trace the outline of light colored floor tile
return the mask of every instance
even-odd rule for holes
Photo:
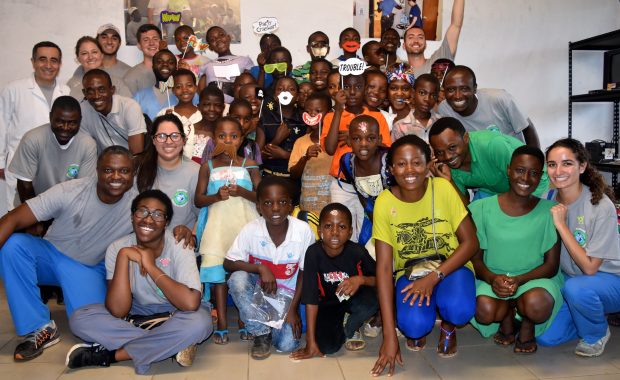
[[[145,376],[135,374],[133,367],[130,362],[118,363],[114,364],[109,367],[90,367],[71,370],[66,368],[63,374],[57,380],[107,380],[114,379],[133,380],[131,379],[140,380],[148,380],[152,377],[150,373]]]
[[[460,346],[456,356],[451,358],[442,358],[437,355],[435,345],[420,352],[428,361],[442,379],[501,379],[505,380],[512,379],[536,379],[536,376],[526,368],[520,365],[511,350],[497,346],[472,346],[466,347]]]
[[[418,354],[407,351],[400,354],[405,365],[401,367],[397,363],[392,379],[439,379],[437,372],[433,369],[425,358]],[[370,377],[369,373],[378,357],[377,354],[357,355],[360,353],[350,353],[348,352],[337,359],[339,363],[345,378],[346,379],[361,379]],[[383,375],[387,374],[388,369],[386,368]]]
[[[153,380],[184,379],[192,380],[217,379],[231,379],[239,380],[248,378],[248,357],[247,356],[221,354],[216,356],[212,356],[207,354],[197,356],[192,367],[186,368],[181,368],[177,363],[170,360],[155,364],[149,373],[153,375]]]
[[[552,378],[578,376],[595,376],[620,373],[619,369],[609,362],[610,358],[607,351],[603,356],[596,358],[584,358],[576,356],[573,352],[575,346],[577,342],[575,341],[556,347],[539,347],[538,352],[533,355],[517,357],[518,362],[527,368],[539,378]]]
[[[337,358],[333,357],[320,359],[321,358],[297,362],[293,362],[288,356],[288,354],[273,352],[271,356],[265,360],[257,360],[249,359],[249,379],[253,380],[273,378],[276,373],[278,378],[285,379],[305,380],[324,379],[328,380],[344,379]]]
[[[0,378],[13,380],[24,379],[49,380],[55,380],[61,375],[65,368],[63,360],[63,364],[56,363],[52,364],[48,363],[20,363],[0,364]]]

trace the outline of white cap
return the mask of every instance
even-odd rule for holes
[[[106,24],[105,24],[99,27],[97,31],[97,36],[103,33],[108,30],[113,30],[120,38],[120,30],[114,25],[110,23]]]

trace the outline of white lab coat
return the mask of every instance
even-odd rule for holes
[[[34,73],[29,77],[11,82],[0,92],[0,169],[7,168],[24,134],[30,130],[44,124],[49,123],[49,116],[51,108],[35,80]],[[58,96],[69,95],[70,91],[68,87],[57,80],[52,97],[52,103]],[[16,179],[9,173],[5,173],[8,188],[7,190],[9,199],[15,195]]]

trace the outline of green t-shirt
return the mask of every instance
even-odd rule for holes
[[[451,169],[452,179],[461,192],[465,193],[467,188],[479,188],[483,191],[492,194],[499,194],[509,191],[509,184],[507,172],[507,168],[510,163],[512,154],[516,148],[525,144],[516,138],[494,131],[484,131],[473,131],[469,132],[469,150],[472,158],[470,171],[465,171],[458,169]],[[538,187],[534,193],[535,196],[540,196],[548,189],[549,183],[545,168]]]
[[[389,189],[383,191],[377,198],[374,209],[372,238],[384,242],[393,247],[394,270],[401,270],[407,261],[413,258],[428,256],[435,253],[432,221],[434,208],[435,234],[438,253],[446,257],[450,256],[458,246],[459,242],[455,233],[462,221],[468,213],[459,196],[450,183],[442,178],[429,179],[425,194],[418,202],[404,202],[395,197]],[[434,207],[432,200],[433,196],[432,182],[434,182]],[[467,267],[473,270],[472,264],[468,262]],[[399,277],[404,272],[400,272]]]

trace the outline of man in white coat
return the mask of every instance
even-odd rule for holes
[[[16,191],[16,179],[11,173],[4,171],[9,164],[23,135],[30,130],[48,122],[52,103],[58,96],[69,95],[69,88],[65,85],[58,82],[57,78],[61,66],[62,52],[56,44],[48,41],[43,41],[34,45],[31,60],[34,72],[32,76],[9,83],[0,93],[0,179],[6,180],[6,201],[0,199],[0,210],[8,211],[14,208],[18,199]]]

